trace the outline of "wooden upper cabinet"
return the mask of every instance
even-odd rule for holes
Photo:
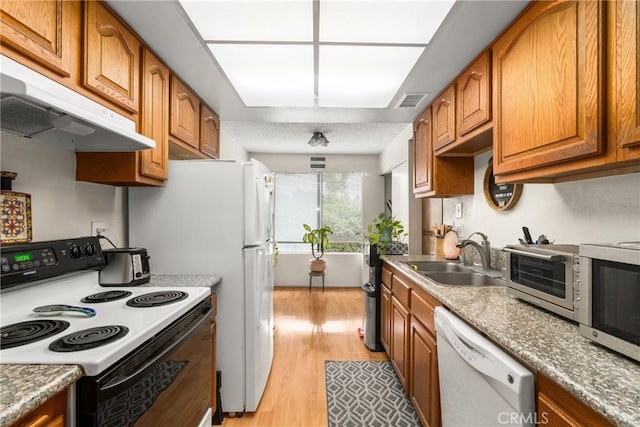
[[[414,135],[413,151],[414,157],[414,178],[413,183],[414,189],[414,193],[421,193],[431,190],[430,179],[430,174],[432,159],[432,133],[431,108],[429,107],[414,123],[413,127]]]
[[[597,155],[604,152],[605,142],[603,135],[603,70],[601,52],[603,36],[603,2],[587,1],[556,1],[552,2],[534,2],[521,16],[493,45],[494,174],[501,175]]]
[[[191,146],[199,150],[200,108],[200,100],[174,75],[171,76],[170,96],[171,100],[170,121],[170,135]]]
[[[83,85],[88,89],[132,113],[137,113],[139,108],[139,90],[140,42],[137,38],[102,2],[94,1],[83,2],[84,10],[84,51],[83,60],[84,64]]]
[[[434,150],[440,149],[456,141],[456,85],[454,84],[448,87],[432,104],[433,126],[433,146]]]
[[[53,72],[65,77],[70,75],[71,69],[72,3],[66,0],[48,1],[13,1],[1,0],[0,5],[1,12],[0,37],[3,45],[11,47],[27,58],[37,62]]]
[[[491,71],[490,51],[486,50],[458,79],[457,84],[457,122],[458,138],[462,137],[479,126],[491,120]]]
[[[640,159],[640,3],[636,0],[622,0],[608,3],[609,77],[609,141],[615,141],[618,151],[617,155],[618,161]]]
[[[220,123],[218,117],[208,108],[203,104],[201,104],[200,111],[200,151],[214,158],[219,158],[220,132]]]
[[[149,50],[143,48],[142,61],[142,100],[140,120],[140,130],[142,134],[156,141],[156,148],[140,151],[140,174],[163,180],[167,178],[168,155],[169,113],[169,83],[170,75],[169,71],[160,60],[155,57]]]

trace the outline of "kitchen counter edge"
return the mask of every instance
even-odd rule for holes
[[[74,384],[82,375],[82,369],[76,365],[12,365],[0,364],[0,427],[9,426],[60,392]]]
[[[596,345],[579,335],[577,324],[521,301],[507,294],[505,287],[482,287],[476,288],[438,285],[408,266],[405,262],[442,260],[432,256],[387,256],[381,258],[397,270],[411,279],[424,290],[437,298],[450,310],[537,371],[552,379],[576,397],[617,425],[632,427],[640,426],[640,365],[625,357]]]

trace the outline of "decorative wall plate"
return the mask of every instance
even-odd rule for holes
[[[483,190],[486,202],[494,209],[501,211],[511,209],[518,201],[521,195],[523,186],[522,184],[513,184],[509,183],[503,184],[496,184],[493,173],[493,160],[491,157],[484,176]]]
[[[0,238],[1,236],[0,244],[26,243],[32,241],[32,226],[31,195],[27,193],[18,192],[3,190],[0,195],[0,204],[1,208],[0,215],[0,219],[2,224]]]

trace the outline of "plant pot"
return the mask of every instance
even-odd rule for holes
[[[324,272],[326,269],[326,261],[322,259],[319,260],[313,259],[309,261],[310,272]]]
[[[392,234],[390,229],[382,229],[380,233],[379,242],[388,244],[389,243],[392,241]]]

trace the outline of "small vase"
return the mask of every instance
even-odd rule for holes
[[[313,259],[309,261],[310,265],[310,271],[313,272],[324,272],[326,269],[326,261],[322,259],[316,260],[317,259]]]
[[[391,230],[389,229],[382,229],[380,233],[379,242],[384,243],[389,243],[392,241]]]

